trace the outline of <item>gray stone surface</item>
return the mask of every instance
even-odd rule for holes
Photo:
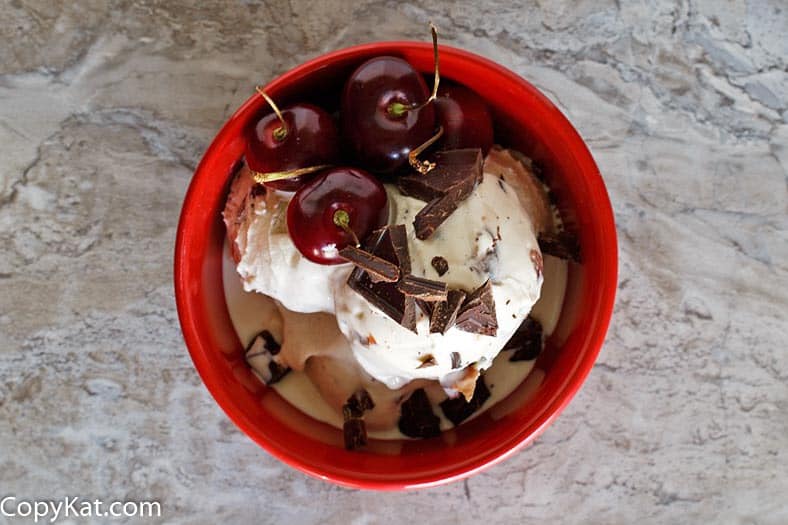
[[[310,2],[137,2],[0,0],[0,483],[0,492],[30,499],[68,496],[160,500],[167,523],[462,523],[788,523],[788,238],[787,9],[781,1],[552,1],[516,6],[505,0],[470,2]],[[433,19],[445,42],[484,54],[526,77],[558,104],[588,142],[607,183],[616,215],[620,244],[620,284],[612,326],[598,363],[577,398],[532,447],[466,482],[408,494],[379,494],[341,489],[307,477],[275,461],[234,428],[202,386],[182,342],[173,299],[172,254],[179,208],[193,169],[215,132],[258,83],[322,52],[366,41],[401,38],[426,40],[426,21]]]

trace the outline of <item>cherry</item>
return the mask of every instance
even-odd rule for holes
[[[323,171],[297,191],[289,203],[287,211],[287,221],[290,237],[297,248],[307,259],[320,264],[337,264],[347,261],[338,255],[339,250],[350,244],[356,245],[374,230],[387,224],[389,216],[388,198],[384,187],[375,177],[360,169],[348,167],[338,167]]]
[[[481,97],[470,89],[458,84],[442,84],[438,92],[438,96],[435,101],[439,124],[443,126],[444,132],[441,142],[441,149],[481,148],[485,156],[493,144],[493,128],[491,115],[487,105]]]
[[[408,162],[408,153],[431,137],[435,124],[435,111],[431,104],[415,109],[411,109],[427,101],[430,93],[422,76],[405,60],[390,56],[374,57],[362,64],[351,74],[343,89],[340,109],[342,133],[354,156],[362,166],[376,173],[392,173]]]
[[[337,128],[331,116],[324,110],[314,105],[302,103],[290,106],[280,111],[269,97],[258,87],[258,92],[267,100],[275,112],[262,117],[247,129],[247,140],[245,156],[247,164],[252,171],[263,174],[262,178],[275,174],[285,178],[263,182],[266,186],[285,191],[295,191],[314,176],[314,170],[307,169],[336,163],[339,157],[339,144]],[[302,169],[307,172],[293,177],[281,173]]]

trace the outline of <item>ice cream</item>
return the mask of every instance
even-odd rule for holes
[[[495,336],[483,335],[450,328],[445,334],[429,333],[429,318],[421,312],[416,334],[396,323],[343,283],[335,287],[334,294],[338,325],[350,342],[354,355],[365,370],[392,389],[399,388],[416,378],[439,380],[448,389],[462,376],[461,369],[475,363],[477,369],[485,369],[525,318],[539,297],[542,276],[531,263],[532,253],[540,253],[530,212],[521,204],[520,191],[492,170],[485,170],[483,181],[431,237],[423,241],[416,238],[413,229],[408,228],[408,243],[413,274],[447,282],[450,288],[474,290],[490,278],[496,307],[498,330]],[[411,225],[415,214],[425,205],[421,201],[401,195],[396,188],[388,187],[389,199],[392,211],[391,223]],[[448,264],[448,271],[441,276],[431,264],[434,257],[442,257]],[[459,362],[451,357],[453,352],[459,352]],[[497,160],[504,152],[495,152],[492,157]],[[430,366],[423,366],[430,356]]]
[[[391,215],[390,224],[406,224],[412,275],[443,280],[452,288],[474,290],[489,279],[495,303],[498,330],[493,337],[451,328],[444,334],[429,332],[429,318],[421,311],[415,333],[398,324],[346,285],[353,265],[319,265],[306,260],[291,242],[283,215],[291,194],[256,190],[248,171],[242,168],[232,185],[224,214],[232,255],[245,290],[265,294],[278,302],[283,323],[281,352],[276,360],[296,370],[304,370],[325,400],[339,412],[349,393],[360,387],[368,390],[379,405],[366,417],[371,428],[385,428],[396,422],[399,405],[413,390],[426,386],[433,399],[460,391],[470,399],[479,371],[487,368],[525,318],[538,298],[543,279],[537,233],[552,229],[552,217],[544,189],[528,167],[506,150],[493,149],[485,161],[483,180],[428,240],[417,240],[412,227],[413,218],[425,203],[401,194],[394,186],[387,186]],[[449,266],[441,275],[431,262],[438,256]],[[316,330],[327,344],[314,345]]]
[[[349,265],[320,265],[307,260],[294,246],[287,230],[285,214],[291,194],[284,192],[254,190],[263,187],[255,186],[249,169],[244,166],[233,181],[223,215],[231,242],[233,256],[245,290],[262,293],[274,298],[291,311],[305,313],[321,312],[334,313],[333,291],[335,282],[341,281],[350,272]]]

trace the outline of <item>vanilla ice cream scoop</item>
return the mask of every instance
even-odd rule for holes
[[[530,212],[525,206],[520,186],[511,185],[498,174],[485,169],[483,180],[436,231],[426,240],[417,239],[412,225],[414,217],[426,203],[401,195],[395,187],[387,187],[392,214],[391,224],[406,224],[412,275],[446,282],[450,288],[472,291],[490,279],[495,305],[498,327],[496,336],[469,333],[454,326],[444,333],[430,333],[428,317],[422,312],[417,323],[417,334],[403,327],[342,282],[336,282],[334,290],[335,311],[339,328],[348,339],[356,359],[369,374],[394,390],[417,378],[439,380],[445,388],[452,389],[464,375],[463,369],[473,364],[475,370],[485,369],[519,327],[539,297],[542,279],[540,268],[541,257]],[[434,257],[442,257],[448,264],[448,270],[441,276],[431,264]],[[532,176],[529,172],[520,176]]]
[[[288,233],[285,213],[292,194],[262,189],[256,191],[249,169],[244,166],[233,182],[224,212],[224,218],[232,248],[232,253],[237,265],[237,271],[241,278],[244,290],[262,293],[274,298],[291,311],[303,313],[323,312],[330,313],[334,311],[333,287],[335,283],[344,283],[351,269],[351,264],[321,265],[308,261],[295,247]]]

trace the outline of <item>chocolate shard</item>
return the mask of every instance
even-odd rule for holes
[[[424,301],[419,299],[415,299],[417,304],[427,317],[431,317],[433,309],[435,303],[431,302]]]
[[[451,365],[452,369],[457,369],[461,367],[461,356],[459,352],[451,352],[450,356],[451,358]]]
[[[411,273],[411,260],[410,260],[406,228],[404,224],[388,226],[375,231],[388,231],[390,242],[396,258],[396,263],[399,267],[401,276],[407,274]]]
[[[397,265],[390,262],[384,259],[352,245],[348,245],[339,251],[339,255],[346,259],[367,272],[373,282],[395,282],[399,280],[400,274]]]
[[[281,346],[275,339],[271,333],[267,330],[263,330],[257,334],[255,338],[263,338],[265,347],[272,355],[276,355],[281,351]],[[250,344],[254,343],[254,339]]]
[[[366,427],[364,419],[354,418],[345,421],[343,424],[344,445],[347,450],[356,450],[367,445],[368,441]]]
[[[580,251],[580,247],[576,236],[565,231],[554,234],[542,232],[538,236],[538,243],[542,253],[554,256],[559,258],[581,262]]]
[[[469,148],[442,151],[436,152],[429,160],[435,163],[435,168],[425,175],[415,174],[398,178],[398,187],[401,193],[427,202],[449,193],[455,193],[456,200],[461,201],[468,197],[477,183],[482,180],[482,174],[483,156],[480,148]]]
[[[433,413],[431,405],[424,389],[418,389],[401,405],[401,415],[398,424],[399,430],[406,436],[417,438],[425,438],[434,437],[440,435],[440,419]]]
[[[449,268],[448,261],[444,257],[440,256],[436,256],[432,258],[431,263],[432,266],[438,274],[439,276],[443,276],[447,272]]]
[[[403,326],[416,333],[417,310],[414,298],[403,294],[397,287],[397,283],[391,282],[377,282],[362,268],[357,267],[352,271],[347,283],[349,287],[361,295],[370,303]],[[395,225],[382,228],[373,232],[365,244],[366,251],[397,266],[399,270],[400,277],[410,273],[411,266],[407,242],[406,230],[404,225]]]
[[[483,158],[480,148],[468,148],[437,152],[431,159],[437,166],[427,174],[408,175],[398,179],[398,186],[401,193],[429,202],[415,217],[414,226],[417,238],[423,240],[429,238],[434,232],[458,207],[460,202],[466,199],[483,177]]]
[[[442,223],[457,209],[459,202],[452,194],[448,194],[431,201],[421,210],[416,214],[413,224],[416,233],[416,237],[421,240],[429,238]]]
[[[370,410],[374,407],[374,403],[366,390],[360,389],[350,396],[343,407],[343,415],[344,419],[343,430],[345,448],[348,450],[355,450],[364,446],[367,444],[367,434],[366,427],[363,417],[365,411]]]
[[[406,295],[427,302],[443,301],[447,298],[448,288],[447,283],[428,279],[412,275],[406,275],[398,282],[397,286],[400,291]]]
[[[365,411],[373,409],[375,405],[366,389],[360,389],[350,396],[343,407],[343,412],[345,419],[353,417],[359,418],[362,417]]]
[[[498,325],[496,316],[495,305],[489,278],[485,283],[471,293],[465,300],[456,318],[455,326],[460,329],[469,332],[492,336],[496,336]]]
[[[473,395],[469,402],[462,394],[456,397],[447,399],[439,404],[445,416],[456,426],[469,417],[475,412],[480,409],[490,396],[490,392],[484,380],[483,374],[480,374],[477,379]]]
[[[537,358],[543,349],[543,332],[542,325],[535,319],[529,315],[523,322],[515,333],[503,347],[502,351],[514,350],[509,360],[513,362],[520,361],[529,361]]]
[[[455,324],[457,316],[461,308],[466,297],[466,293],[461,290],[450,290],[445,301],[435,303],[432,310],[430,318],[430,333],[438,333],[445,334],[447,330]],[[452,356],[456,353],[459,360],[459,353],[454,352]]]
[[[281,351],[281,346],[274,338],[268,330],[263,330],[254,337],[247,346],[244,354],[247,362],[252,368],[256,375],[267,385],[271,385],[279,381],[290,372],[290,368],[282,365],[277,361],[275,357]]]

